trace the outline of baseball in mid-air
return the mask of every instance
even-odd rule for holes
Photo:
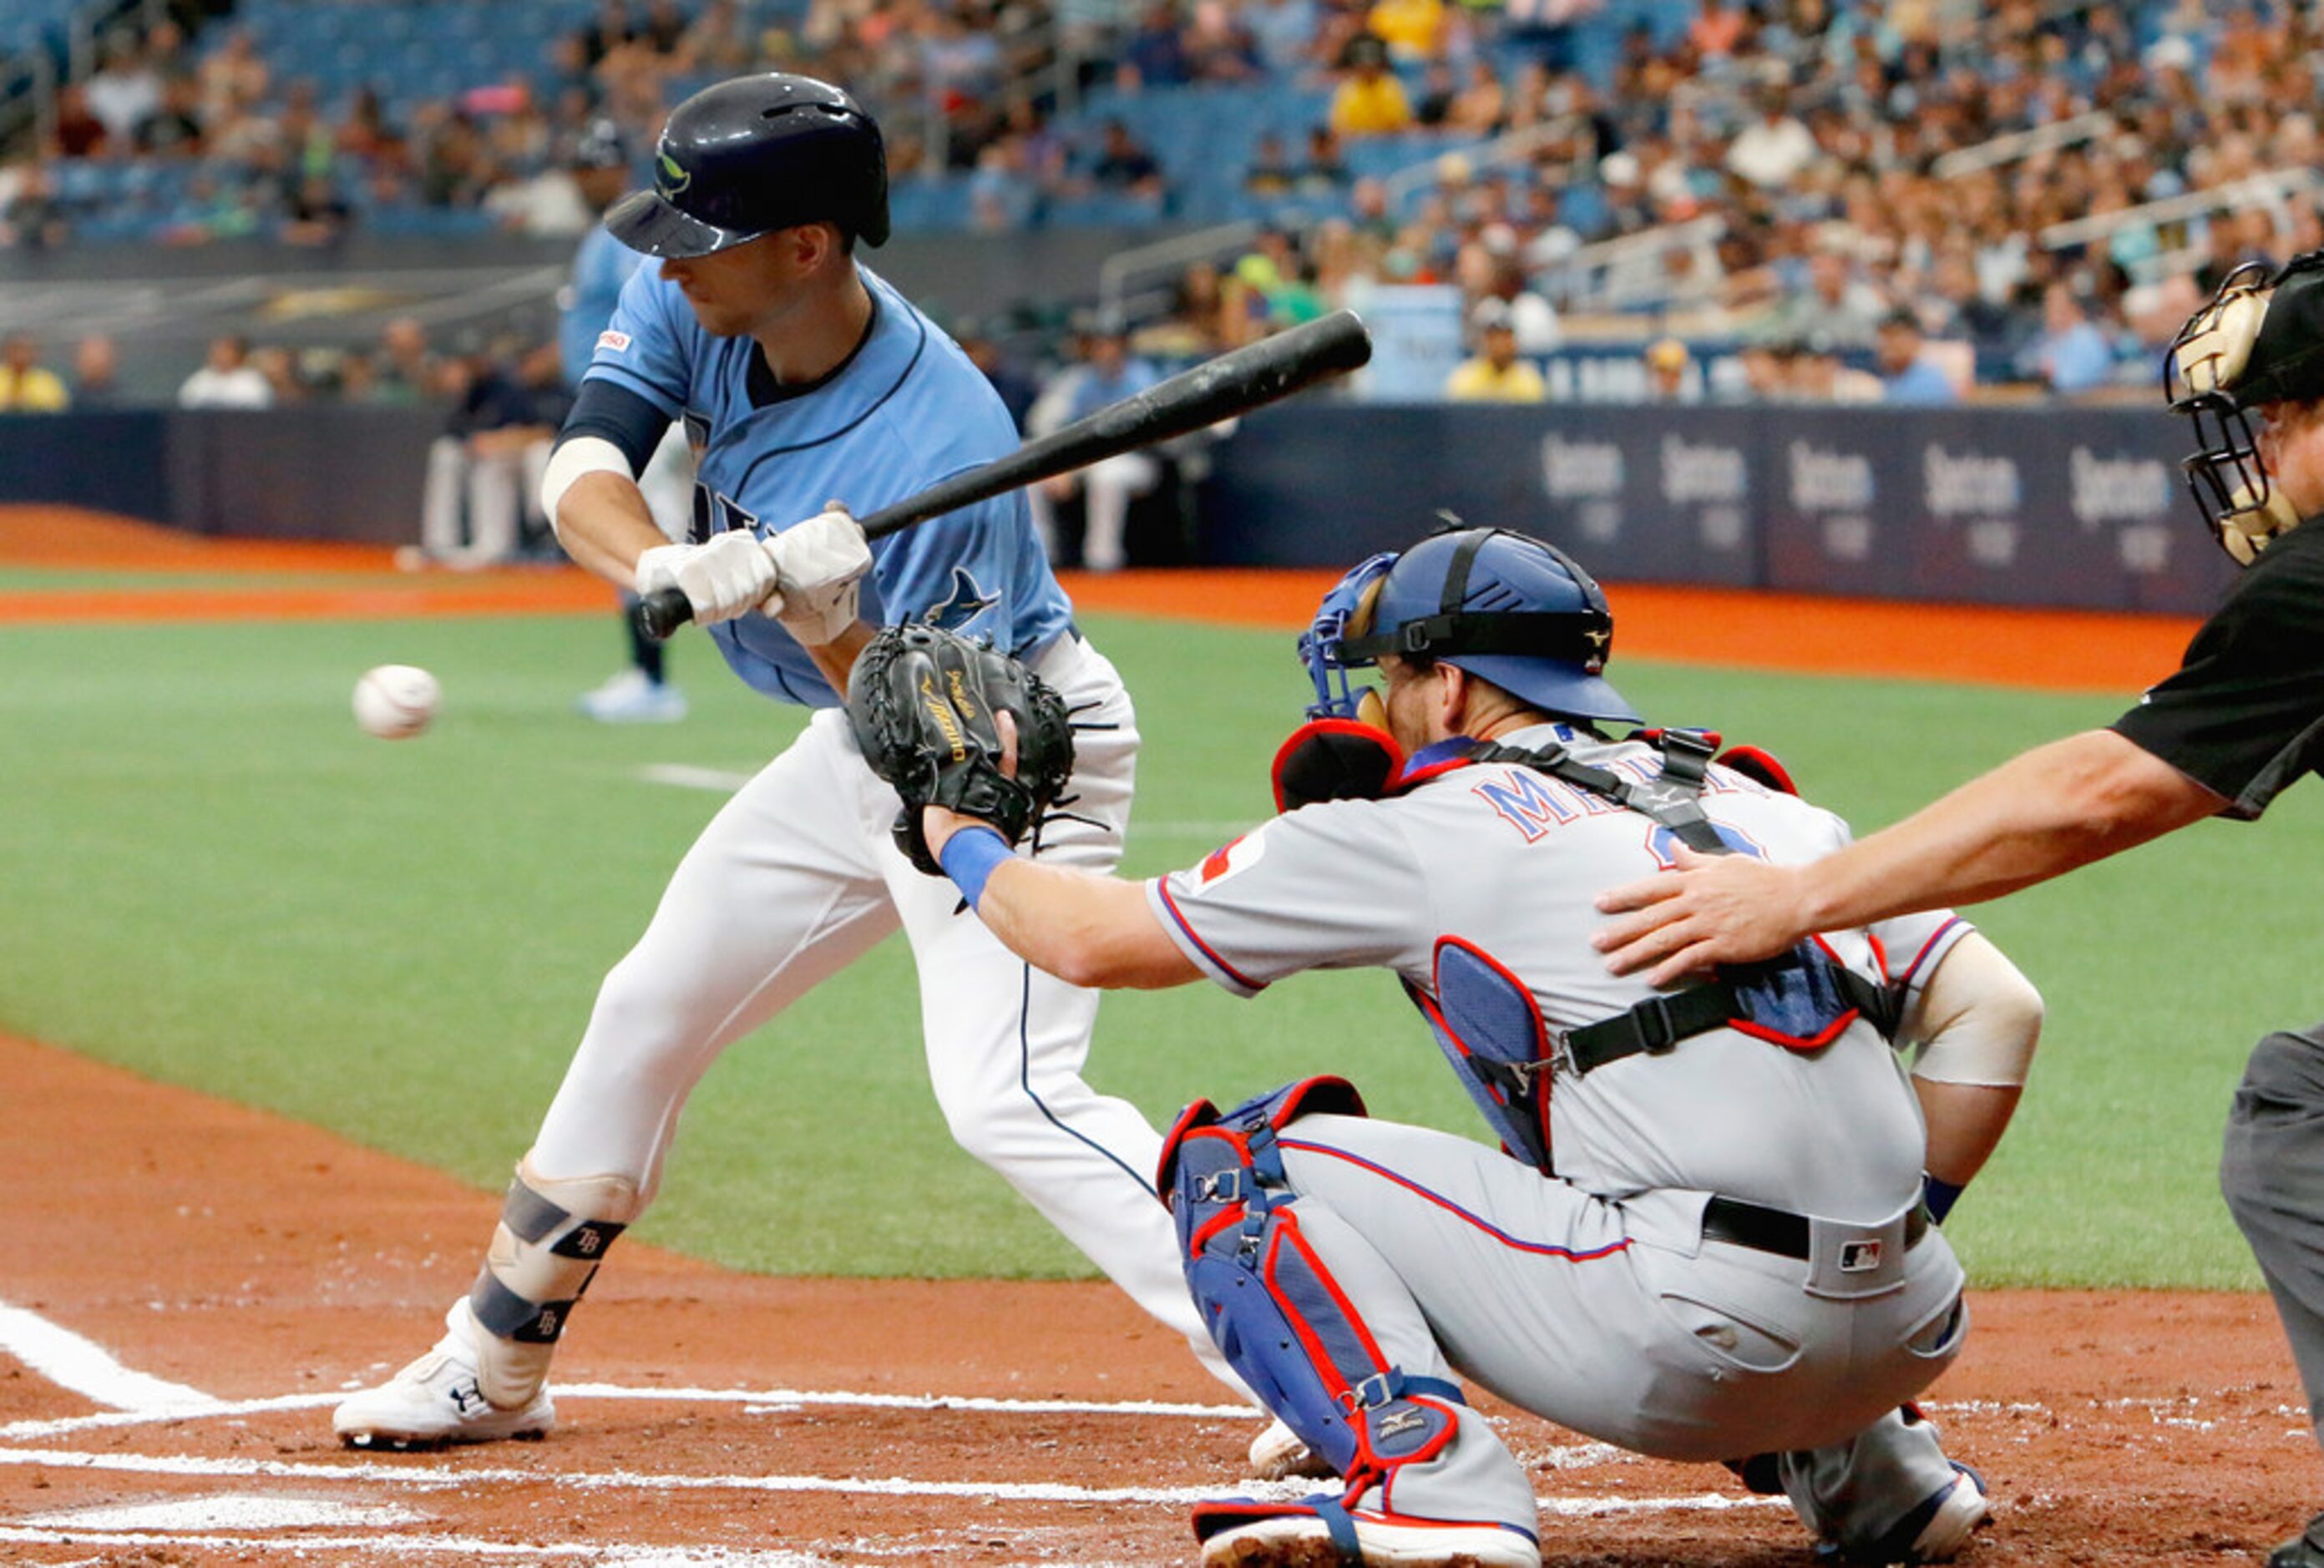
[[[425,732],[434,717],[441,696],[438,682],[429,671],[416,667],[392,664],[376,667],[365,672],[355,687],[352,706],[357,724],[367,733],[383,739],[406,739]]]

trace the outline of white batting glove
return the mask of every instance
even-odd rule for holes
[[[822,512],[777,534],[768,544],[778,571],[777,595],[767,606],[804,647],[820,647],[838,638],[857,620],[861,580],[873,562],[862,528],[843,506],[833,502]]]
[[[726,530],[703,545],[679,544],[650,548],[641,553],[635,566],[634,588],[641,597],[662,587],[676,587],[686,595],[697,624],[707,625],[732,619],[768,603],[777,586],[777,568],[768,543],[746,530]]]

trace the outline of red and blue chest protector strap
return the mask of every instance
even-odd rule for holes
[[[1571,1031],[1564,1043],[1575,1071],[1582,1075],[1633,1054],[1663,1054],[1685,1038],[1729,1027],[1786,1048],[1812,1051],[1828,1044],[1860,1016],[1891,1038],[1896,1026],[1895,1001],[1885,989],[1853,973],[1812,939],[1767,962],[1730,967],[1716,980],[1639,1002],[1620,1014]],[[1644,733],[1662,752],[1665,764],[1655,779],[1642,783],[1579,761],[1558,743],[1536,749],[1493,745],[1471,752],[1471,762],[1529,766],[1651,818],[1687,847],[1709,855],[1736,853],[1737,848],[1708,816],[1699,799],[1718,738],[1700,731],[1667,729]]]
[[[1190,1290],[1206,1327],[1224,1357],[1268,1408],[1347,1480],[1346,1507],[1403,1465],[1431,1460],[1452,1440],[1456,1424],[1448,1406],[1466,1403],[1457,1386],[1437,1379],[1407,1375],[1388,1361],[1324,1261],[1300,1229],[1298,1194],[1288,1184],[1276,1137],[1298,1116],[1310,1113],[1365,1114],[1360,1095],[1344,1079],[1315,1076],[1222,1112],[1202,1100],[1183,1111],[1166,1138],[1157,1185],[1173,1212]],[[1340,1504],[1328,1513],[1312,1498],[1300,1509],[1323,1513],[1348,1551],[1354,1549],[1353,1527]]]

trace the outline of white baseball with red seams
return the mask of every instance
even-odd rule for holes
[[[369,733],[383,739],[407,739],[423,733],[433,720],[440,700],[440,685],[429,671],[413,666],[391,664],[376,667],[365,672],[355,686],[351,705],[357,724]]]

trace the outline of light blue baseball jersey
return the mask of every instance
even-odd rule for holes
[[[702,330],[678,287],[648,267],[631,278],[586,376],[629,390],[673,419],[682,417],[699,456],[694,535],[744,526],[768,537],[813,516],[834,499],[862,516],[1015,449],[1019,434],[997,392],[954,342],[883,280],[862,269],[875,313],[868,336],[853,356],[824,381],[802,389],[752,387],[753,339],[715,337]],[[861,615],[875,624],[926,620],[1031,658],[1068,631],[1072,609],[1033,530],[1022,492],[1012,492],[873,541],[874,567],[862,585]],[[750,686],[782,700],[825,707],[840,702],[808,655],[774,619],[753,613],[708,629],[733,668]]]
[[[647,259],[622,244],[601,226],[593,227],[577,246],[568,285],[569,294],[561,309],[558,343],[563,375],[568,386],[576,387],[590,366],[601,333],[607,329],[626,283]]]

